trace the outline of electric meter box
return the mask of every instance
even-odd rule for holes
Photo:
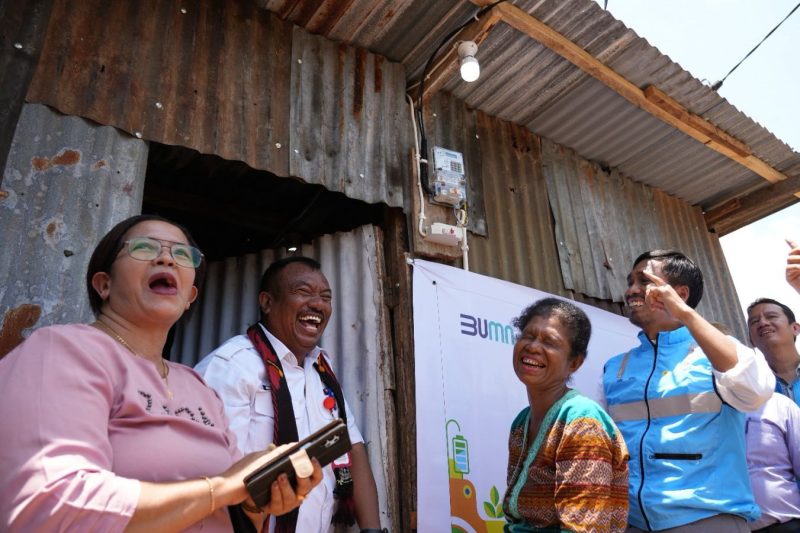
[[[430,186],[434,202],[455,206],[460,206],[466,202],[466,179],[464,171],[464,164],[463,155],[458,152],[435,146],[433,152],[434,171]]]

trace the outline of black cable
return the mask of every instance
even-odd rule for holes
[[[710,87],[714,90],[718,90],[730,74],[734,71],[768,38],[800,7],[800,3],[798,3],[768,34],[749,52],[720,80]]]
[[[426,76],[438,51],[454,36],[465,27],[472,22],[473,19],[479,18],[497,5],[508,0],[498,0],[480,9],[466,21],[448,34],[439,44],[434,50],[426,63],[421,76],[417,102],[418,107],[421,107],[422,101],[422,97],[424,93],[424,85]]]
[[[427,139],[424,124],[424,114],[422,108],[422,99],[424,92],[424,84],[427,73],[440,49],[465,27],[475,19],[479,18],[497,5],[508,0],[498,0],[480,9],[462,24],[448,34],[437,46],[425,64],[419,84],[416,112],[420,138],[420,146],[419,150],[421,159],[427,160]],[[428,182],[427,167],[427,163],[420,161],[420,166],[419,171],[423,187],[430,195],[430,188]]]

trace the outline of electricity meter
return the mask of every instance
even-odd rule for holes
[[[435,202],[458,207],[466,203],[466,181],[463,156],[460,152],[434,146],[433,153],[434,170],[430,188]]]

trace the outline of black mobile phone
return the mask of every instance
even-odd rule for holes
[[[310,458],[316,458],[320,465],[324,467],[337,458],[349,452],[352,446],[349,437],[347,427],[341,419],[336,419],[317,431],[293,445],[272,459],[258,470],[245,478],[244,483],[255,504],[260,508],[266,505],[271,497],[271,486],[280,473],[286,473],[292,486],[296,488],[297,482],[295,473],[289,457],[299,450],[304,449]]]

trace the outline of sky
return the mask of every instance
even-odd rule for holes
[[[609,0],[606,7],[610,13],[701,81],[712,84],[720,79],[797,5],[797,0]],[[734,106],[770,131],[796,151],[800,150],[800,63],[797,40],[800,35],[800,8],[728,77],[718,92]],[[800,316],[800,296],[785,282],[784,273],[787,250],[786,237],[800,242],[800,204],[796,204],[721,238],[721,242],[743,309],[757,297],[770,297],[785,303]],[[600,7],[605,0],[598,0]]]

